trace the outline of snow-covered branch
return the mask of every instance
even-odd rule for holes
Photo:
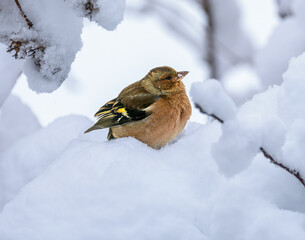
[[[305,188],[305,179],[301,176],[300,172],[294,169],[291,169],[283,164],[279,162],[274,158],[262,147],[259,148],[259,149],[263,154],[266,158],[270,160],[270,162],[278,166],[286,171],[298,179]],[[224,121],[213,113],[208,113],[197,103],[195,103],[195,107],[199,109],[200,112],[209,116],[215,119],[222,124],[224,123]]]
[[[244,118],[237,116],[237,110],[233,102],[223,89],[220,83],[215,80],[209,80],[205,82],[193,84],[191,92],[195,106],[200,112],[209,116],[215,119],[223,125],[223,136],[215,147],[214,156],[222,168],[226,161],[236,161],[240,155],[244,158],[252,159],[258,150],[273,164],[283,169],[293,176],[305,187],[305,179],[301,172],[294,167],[291,167],[287,160],[283,160],[280,147],[283,145],[284,140],[282,140],[284,132],[279,120],[275,119],[269,122],[268,118],[261,123],[257,123],[255,119],[253,124],[249,122],[254,121],[248,118],[250,117]],[[246,160],[242,158],[237,167],[237,169],[225,170],[227,175],[232,175],[239,169],[241,164],[247,164]],[[279,151],[280,153],[271,154],[267,149],[267,148],[273,151]],[[290,72],[294,70],[296,64],[292,64]],[[273,133],[276,140],[269,137]],[[241,145],[234,148],[234,144]],[[268,141],[280,141],[273,143]],[[293,77],[295,77],[295,73],[293,73]],[[246,126],[242,126],[242,124],[246,124]],[[234,164],[233,162],[229,164]]]
[[[223,123],[225,122],[220,118],[219,117],[212,113],[208,113],[202,108],[200,104],[196,103],[194,104],[197,109],[199,109],[199,110],[201,113],[213,118],[217,120],[218,122]]]
[[[35,4],[26,1],[20,2],[17,0],[4,0],[0,2],[0,42],[4,43],[7,47],[7,51],[16,59],[25,59],[24,72],[27,77],[29,87],[38,92],[51,92],[58,88],[67,77],[76,54],[80,49],[82,45],[81,36],[83,18],[87,18],[108,30],[113,30],[122,20],[125,7],[125,0],[115,0],[111,1],[103,0],[56,0],[52,1],[44,0],[36,1]]]

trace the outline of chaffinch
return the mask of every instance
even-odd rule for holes
[[[181,80],[189,73],[186,71],[178,72],[170,67],[165,66],[152,69],[144,78],[128,86],[122,90],[118,97],[108,102],[99,109],[95,116],[99,119],[92,127],[85,131],[85,133],[98,129],[109,128],[108,140],[131,136],[153,148],[158,149],[164,146],[182,132],[191,114],[191,105],[186,93],[184,85]]]

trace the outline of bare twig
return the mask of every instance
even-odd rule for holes
[[[36,40],[30,40],[32,41],[24,40],[12,40],[11,38],[10,42],[10,46],[8,48],[7,52],[11,53],[12,52],[15,54],[12,56],[16,58],[14,59],[23,59],[27,57],[38,58],[40,57],[38,56],[44,54],[45,48],[45,46],[44,46]]]
[[[225,122],[220,118],[214,114],[210,114],[205,111],[198,103],[195,103],[195,107],[199,109],[200,112],[213,118],[220,122],[222,124]]]
[[[29,29],[31,29],[33,26],[33,24],[28,18],[24,12],[18,0],[15,0],[15,2],[20,12],[20,13],[25,20],[27,24]]]
[[[303,179],[298,171],[294,169],[291,169],[281,163],[277,162],[263,147],[260,147],[260,151],[264,154],[264,156],[270,160],[271,162],[272,163],[282,168],[294,176],[301,182],[304,187],[305,187],[305,180]]]
[[[266,158],[270,160],[270,162],[280,167],[298,179],[305,188],[305,181],[304,179],[298,171],[294,169],[291,169],[283,164],[279,162],[273,157],[262,147],[259,148],[259,149],[263,154],[265,157]],[[223,124],[225,122],[220,118],[218,117],[214,114],[209,114],[204,111],[199,104],[195,103],[195,107],[199,109],[201,113],[203,113],[209,116],[214,118],[218,121]]]

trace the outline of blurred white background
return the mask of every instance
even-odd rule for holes
[[[201,59],[201,54],[166,28],[157,17],[151,14],[146,16],[137,14],[129,10],[129,6],[135,6],[137,1],[128,1],[124,19],[115,31],[108,32],[95,24],[85,20],[82,36],[83,47],[77,55],[68,78],[59,89],[50,94],[46,93],[38,94],[29,89],[24,75],[22,75],[13,89],[13,93],[19,96],[33,111],[38,118],[42,125],[46,125],[58,117],[70,114],[80,114],[93,118],[94,113],[107,101],[115,97],[127,85],[144,77],[149,70],[158,66],[168,65],[180,71],[185,70],[190,71],[184,82],[188,91],[193,82],[205,80],[207,76],[207,68]],[[244,0],[238,0],[241,12],[241,25],[254,41],[253,43],[256,48],[263,48],[274,28],[278,23],[277,9],[274,0],[258,0],[254,1]],[[256,76],[249,65],[240,65],[226,73],[223,78],[225,88],[232,95],[241,96],[249,90],[260,88]],[[202,122],[205,118],[194,108],[191,120]]]

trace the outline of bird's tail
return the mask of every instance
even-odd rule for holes
[[[86,133],[90,132],[94,130],[101,129],[101,127],[97,125],[93,125],[93,126],[86,130],[84,133]]]

